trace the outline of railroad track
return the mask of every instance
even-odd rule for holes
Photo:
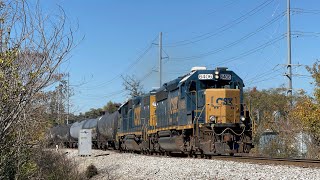
[[[309,167],[320,168],[320,160],[318,159],[307,159],[287,158],[274,158],[270,157],[254,156],[212,156],[213,159],[221,160],[225,160],[241,162],[246,162],[264,164],[283,165],[291,165],[303,167]]]
[[[143,154],[137,153],[143,156],[168,157],[166,158],[188,158],[201,159],[208,160],[212,159],[217,160],[221,160],[239,162],[253,163],[257,164],[274,165],[286,165],[302,167],[309,168],[320,168],[320,159],[308,159],[288,158],[277,158],[258,156],[238,155],[231,156],[229,155],[219,155],[203,156],[201,157],[200,155],[192,157],[188,157],[187,155],[179,154],[172,154],[169,156],[164,154],[156,153],[152,155],[150,154]],[[117,153],[134,153],[132,152],[122,152],[115,150],[110,150]],[[107,155],[109,154],[104,154]]]
[[[277,158],[258,156],[238,155],[231,156],[229,155],[221,155],[203,156],[201,157],[200,155],[192,157],[189,157],[185,155],[181,154],[171,154],[171,156],[167,156],[167,157],[172,158],[176,157],[183,158],[185,158],[208,159],[223,160],[239,162],[254,163],[258,164],[275,165],[288,165],[302,167],[320,168],[320,159],[307,159],[287,158]],[[150,156],[155,156],[162,157],[160,156],[165,156],[167,155],[155,154],[154,154]],[[146,155],[147,154],[140,154],[142,155]]]

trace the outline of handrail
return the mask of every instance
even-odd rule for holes
[[[198,131],[199,127],[198,128],[199,124],[199,120],[205,107],[205,105],[204,105],[201,111],[199,116],[195,116],[193,121],[194,123],[197,117],[196,125],[196,129],[198,135]],[[193,131],[194,134],[192,135],[195,135],[195,131]]]

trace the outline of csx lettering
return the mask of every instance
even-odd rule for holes
[[[230,105],[232,105],[232,102],[233,98],[217,98],[216,101],[217,104]]]

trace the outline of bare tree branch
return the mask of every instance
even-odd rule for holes
[[[141,82],[141,81],[136,78],[134,77],[136,76],[121,76],[123,80],[123,85],[126,91],[128,91],[130,97],[136,97],[144,94],[143,91],[143,86]]]

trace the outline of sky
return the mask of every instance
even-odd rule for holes
[[[145,93],[159,86],[159,75],[158,71],[159,63],[159,33],[162,32],[163,56],[163,83],[172,80],[189,72],[193,66],[206,66],[208,70],[217,67],[227,67],[239,75],[244,81],[246,88],[256,87],[260,89],[276,88],[283,85],[287,86],[286,70],[287,58],[287,19],[286,14],[287,0],[187,0],[164,0],[158,1],[152,0],[124,1],[98,0],[89,1],[81,0],[57,0],[53,1],[41,1],[44,11],[50,13],[54,13],[58,6],[63,8],[68,18],[68,22],[76,31],[74,35],[77,45],[71,53],[67,63],[61,66],[60,71],[70,73],[70,84],[75,93],[71,98],[71,112],[76,114],[90,109],[103,107],[109,101],[124,103],[128,96],[124,89],[121,76],[130,76],[142,81]],[[306,65],[312,65],[320,56],[319,46],[320,40],[320,1],[316,0],[303,1],[299,0],[291,0],[291,38],[293,73],[293,92],[303,89],[311,95],[313,88],[311,75],[305,69]]]

